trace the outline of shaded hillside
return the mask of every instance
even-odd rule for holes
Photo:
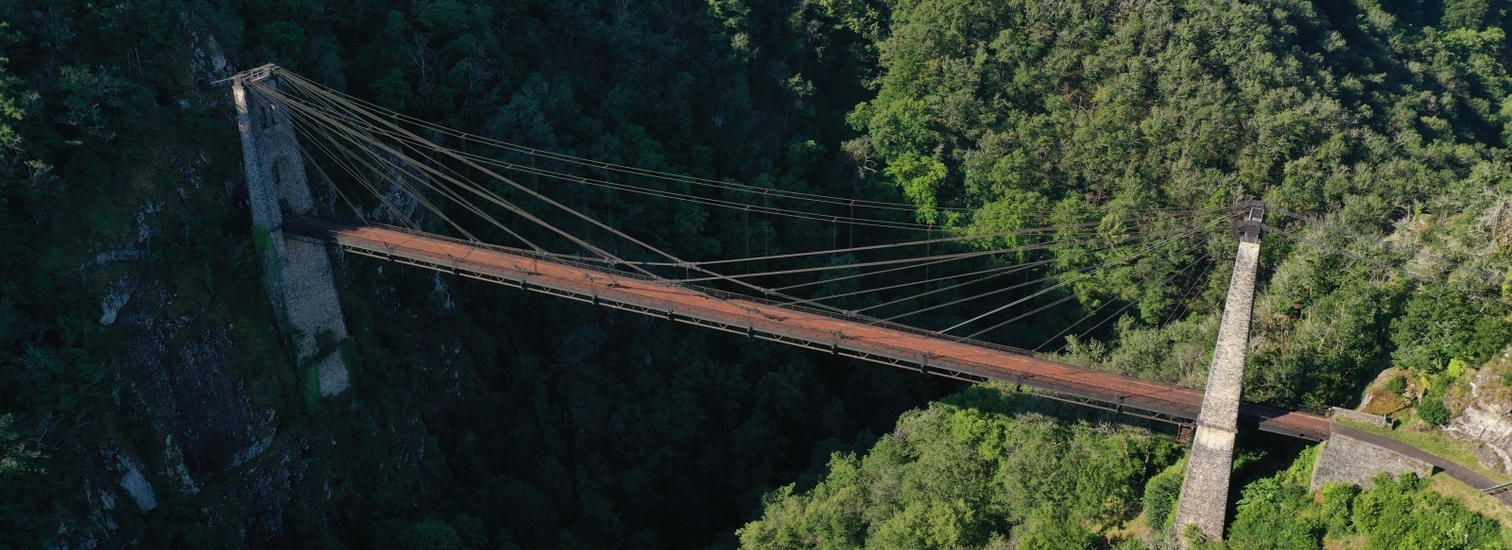
[[[12,1],[0,3],[0,456],[0,545],[614,548],[730,546],[742,521],[800,507],[801,489],[763,509],[762,495],[781,486],[816,483],[834,451],[897,450],[898,438],[875,441],[904,412],[960,388],[938,380],[345,256],[334,261],[354,346],[353,389],[339,399],[312,400],[274,326],[250,237],[239,149],[226,89],[212,83],[268,61],[408,115],[553,151],[774,189],[915,204],[894,220],[996,231],[1085,221],[1112,235],[1150,212],[1221,207],[1253,197],[1392,244],[1383,248],[1286,217],[1273,222],[1372,261],[1269,239],[1248,398],[1292,407],[1348,406],[1379,369],[1395,362],[1430,380],[1457,358],[1475,364],[1507,343],[1506,283],[1470,276],[1476,268],[1504,274],[1512,248],[1512,102],[1506,1],[1458,0],[1441,4],[1260,2],[714,1],[706,3],[255,0]],[[1119,251],[1074,246],[1048,257],[1034,321],[985,335],[1008,344],[1062,346],[1065,359],[1184,384],[1202,380],[1233,240],[1222,234],[1191,248],[1169,247],[1129,265],[1070,280]],[[693,259],[763,255],[908,238],[850,225],[738,213],[525,177],[520,180]],[[1034,417],[1023,424],[1067,452],[1104,435],[1149,452],[1115,478],[1043,488],[1087,518],[1148,510],[1140,484],[1171,461],[1170,441],[1147,432]],[[999,497],[979,492],[969,502],[919,505],[895,534],[906,543],[926,516],[989,513],[989,527],[938,539],[985,544],[1038,524],[1047,535],[1084,537],[1076,524],[1038,522],[1031,509],[972,508]],[[1106,322],[1067,341],[1056,331],[1111,303]],[[971,314],[975,301],[915,320],[942,329]],[[936,304],[970,297],[964,288],[932,296]],[[920,457],[985,451],[916,448]],[[1116,492],[1116,503],[1088,501],[1091,490]],[[844,307],[879,304],[880,296],[856,295]],[[969,243],[979,250],[1013,244],[1008,238]],[[1379,263],[1430,274],[1425,283]],[[909,282],[899,273],[873,284]]]
[[[0,415],[6,461],[0,462],[0,546],[83,543],[209,546],[369,546],[445,539],[480,547],[690,547],[725,539],[765,492],[893,421],[896,413],[944,391],[941,382],[501,289],[347,258],[336,261],[344,305],[355,339],[354,391],[339,399],[312,402],[277,334],[259,280],[240,179],[241,163],[228,89],[208,86],[238,70],[273,61],[391,107],[480,133],[635,165],[826,192],[852,192],[851,169],[818,144],[838,142],[843,108],[861,95],[843,46],[823,52],[828,35],[812,33],[787,3],[686,10],[680,5],[416,2],[128,2],[109,5],[37,1],[0,4],[4,154],[0,182]],[[610,215],[660,232],[646,237],[684,250],[778,250],[833,238],[826,227],[709,215],[698,207],[574,191],[568,201],[613,207]]]

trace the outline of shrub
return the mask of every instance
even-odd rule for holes
[[[1358,486],[1345,483],[1336,483],[1329,485],[1322,489],[1321,517],[1326,527],[1327,535],[1334,537],[1341,537],[1350,535],[1355,532],[1351,516],[1351,509],[1357,496],[1362,491]]]
[[[1183,464],[1178,464],[1151,478],[1146,484],[1143,501],[1146,517],[1146,522],[1151,530],[1163,530],[1167,525],[1179,499],[1182,482]]]
[[[1405,376],[1399,374],[1387,381],[1386,388],[1393,393],[1397,395],[1401,395],[1405,394],[1407,387],[1407,382]]]
[[[1441,398],[1434,396],[1425,396],[1419,403],[1417,407],[1417,412],[1420,418],[1431,424],[1441,426],[1448,423],[1450,417],[1450,413],[1443,403]]]
[[[1079,522],[1063,517],[1051,517],[1028,523],[1028,532],[1019,546],[1019,550],[1056,550],[1078,548],[1095,548],[1098,544],[1099,538]]]
[[[1450,360],[1446,369],[1446,373],[1451,379],[1456,380],[1462,376],[1468,369],[1468,363],[1461,358],[1455,357]]]

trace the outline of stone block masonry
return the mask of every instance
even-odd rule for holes
[[[347,368],[338,346],[349,337],[340,307],[325,244],[286,238],[282,229],[284,214],[314,214],[314,206],[293,124],[287,113],[246,88],[243,79],[261,79],[261,84],[273,86],[269,71],[260,69],[239,75],[232,83],[243,150],[245,170],[253,223],[253,237],[261,257],[264,285],[277,315],[280,328],[293,343],[297,361],[303,372],[312,374],[321,396],[337,395],[349,386]]]
[[[1412,473],[1425,478],[1433,472],[1431,464],[1355,438],[1335,432],[1325,444],[1316,461],[1313,476],[1310,483],[1311,490],[1317,490],[1330,483],[1341,482],[1356,484],[1367,488],[1373,485],[1373,478],[1383,472],[1396,478],[1406,473]]]
[[[1330,407],[1329,412],[1329,418],[1337,420],[1346,420],[1360,423],[1371,426],[1388,429],[1392,427],[1392,421],[1386,416],[1374,414],[1338,407]]]
[[[1241,230],[1241,237],[1206,386],[1201,410],[1198,416],[1175,522],[1177,535],[1184,534],[1189,525],[1194,525],[1208,540],[1219,540],[1223,536],[1245,362],[1260,248],[1258,229],[1259,214],[1251,212],[1246,221],[1256,223]]]

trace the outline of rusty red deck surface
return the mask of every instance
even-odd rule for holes
[[[615,307],[892,365],[976,382],[996,380],[1038,388],[1106,408],[1190,420],[1196,419],[1203,399],[1200,390],[1089,369],[944,336],[727,295],[695,287],[640,278],[612,270],[536,256],[528,252],[476,244],[395,228],[350,225],[310,218],[296,218],[285,223],[286,232],[335,243],[347,251]],[[1266,431],[1313,440],[1325,440],[1330,433],[1326,417],[1247,403],[1241,406],[1241,419]]]

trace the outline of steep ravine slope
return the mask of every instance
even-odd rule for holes
[[[973,227],[998,231],[1037,225],[1046,210],[1072,219],[1161,208],[1198,208],[1254,196],[1370,234],[1390,234],[1393,224],[1442,219],[1425,246],[1474,268],[1504,265],[1512,242],[1476,224],[1512,186],[1506,2],[1447,2],[1443,9],[1371,2],[1010,2],[955,0],[828,2],[717,0],[689,10],[687,3],[273,0],[139,1],[16,0],[0,4],[0,351],[0,546],[270,546],[685,547],[732,542],[736,525],[762,515],[763,494],[785,484],[811,485],[831,452],[864,450],[905,411],[954,387],[925,378],[351,257],[335,257],[344,308],[353,331],[353,390],[338,399],[316,400],[295,374],[261,289],[239,185],[241,161],[224,89],[206,86],[235,70],[272,61],[393,109],[488,135],[617,162],[799,191],[917,201],[925,218],[941,205],[982,211]],[[1458,355],[1478,361],[1505,344],[1502,316],[1482,315],[1461,294],[1499,291],[1471,278],[1445,291],[1318,248],[1276,242],[1258,320],[1251,398],[1316,409],[1354,397],[1371,373],[1394,361],[1430,374]],[[1216,265],[1176,285],[1143,284],[1201,253],[1175,254],[1109,273],[1011,336],[1031,346],[1100,305],[1138,306],[1067,347],[1067,358],[1161,380],[1200,381],[1231,239],[1206,243]],[[856,237],[859,232],[575,190],[569,199],[698,257],[778,253]],[[1253,510],[1314,510],[1292,487],[1256,485]],[[943,501],[900,514],[896,541],[931,519],[974,509]],[[1310,236],[1384,262],[1415,260],[1315,228]],[[1132,499],[1146,471],[1124,477],[1117,517],[1135,513]],[[1086,249],[1064,258],[1071,272],[1107,260]],[[1261,515],[1248,525],[1285,525],[1289,515]],[[1051,433],[1118,429],[1054,426]],[[1069,525],[1035,525],[1080,537]],[[1057,499],[1085,496],[1057,485]]]
[[[441,540],[483,547],[689,547],[726,539],[769,488],[797,476],[832,450],[867,442],[866,430],[885,430],[898,412],[942,392],[946,383],[572,304],[357,258],[335,257],[343,306],[353,329],[353,389],[336,399],[311,399],[277,333],[260,281],[240,185],[240,154],[226,89],[209,85],[240,68],[275,60],[342,85],[347,71],[323,70],[352,59],[352,79],[371,83],[371,68],[432,69],[374,59],[420,41],[421,53],[498,69],[517,56],[520,70],[470,74],[483,91],[449,89],[512,135],[569,143],[645,165],[690,162],[725,174],[767,170],[797,182],[795,171],[847,170],[803,150],[838,113],[814,109],[822,97],[795,104],[781,85],[793,76],[762,52],[731,53],[726,29],[746,25],[739,15],[683,14],[674,6],[630,14],[595,6],[563,11],[528,6],[505,16],[474,5],[475,21],[436,8],[382,13],[342,4],[306,26],[301,6],[285,3],[143,3],[100,9],[84,2],[35,2],[1,5],[0,77],[0,214],[0,360],[0,547],[237,546],[403,546]],[[642,72],[607,75],[558,43],[605,52],[634,40]],[[698,43],[704,70],[678,77],[687,58],[655,53],[667,24]],[[675,77],[692,82],[664,99],[683,116],[667,117],[624,94]],[[677,227],[703,215],[649,204],[636,210],[653,227]],[[436,49],[421,39],[468,31],[480,49]],[[794,39],[798,21],[762,30],[771,45]],[[782,237],[766,225],[773,249],[810,238],[804,229]],[[379,29],[414,39],[367,43]],[[533,64],[554,64],[556,76],[530,75]],[[738,222],[725,221],[704,230],[726,236]],[[380,93],[387,105],[430,108]],[[726,93],[723,102],[692,95],[694,91]],[[505,28],[537,34],[479,35]],[[594,42],[564,39],[589,29]],[[580,105],[571,90],[593,90]],[[437,83],[416,74],[417,90]]]

